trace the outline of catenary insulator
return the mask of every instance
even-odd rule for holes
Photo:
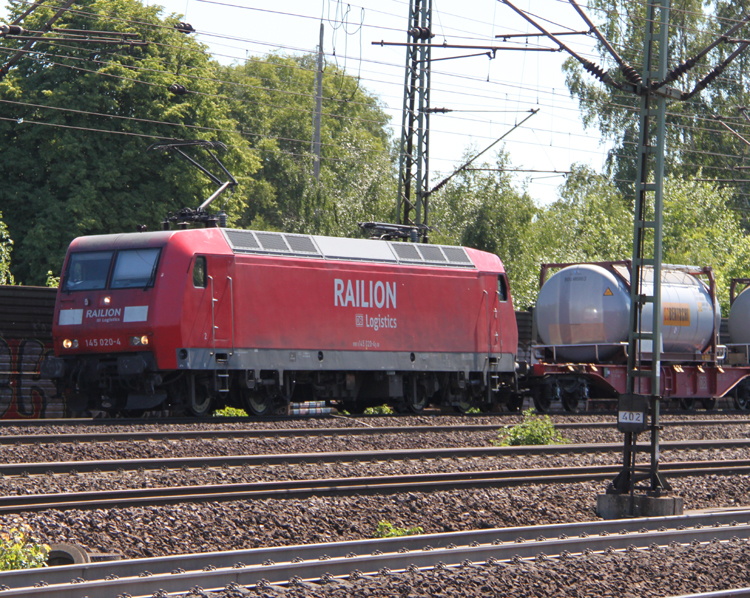
[[[179,96],[184,95],[188,92],[187,91],[186,87],[182,85],[177,83],[172,83],[168,88],[168,90],[174,94]]]
[[[183,22],[179,22],[178,24],[174,26],[177,31],[186,34],[190,34],[196,31],[190,23]]]

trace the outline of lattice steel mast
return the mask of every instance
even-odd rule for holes
[[[409,29],[407,35],[406,60],[400,148],[399,155],[399,173],[397,207],[397,222],[402,225],[414,226],[417,233],[411,238],[414,242],[420,234],[423,242],[427,242],[428,205],[427,192],[429,181],[429,126],[431,47],[427,44],[419,44],[415,42],[431,40],[432,0],[410,0],[409,17]]]

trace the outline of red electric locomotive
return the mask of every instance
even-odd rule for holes
[[[505,400],[516,391],[515,358],[517,347],[516,323],[504,267],[497,256],[468,248],[370,240],[213,228],[92,236],[75,239],[68,249],[57,298],[53,329],[56,358],[46,360],[43,373],[55,379],[72,410],[102,409],[114,412],[133,412],[163,406],[200,415],[224,404],[239,404],[258,416],[280,410],[293,401],[323,400],[356,412],[371,404],[387,401],[399,408],[419,412],[430,402],[464,410]]]

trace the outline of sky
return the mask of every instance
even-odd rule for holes
[[[601,171],[609,144],[603,143],[597,129],[583,129],[577,102],[567,91],[562,65],[567,56],[564,52],[514,51],[499,50],[491,61],[486,55],[458,58],[484,50],[433,48],[431,107],[451,109],[450,113],[432,115],[430,131],[430,179],[436,183],[463,163],[466,151],[481,151],[538,108],[539,112],[503,140],[513,168],[535,171],[514,173],[515,180],[541,205],[553,201],[572,163],[583,163]],[[326,64],[336,65],[360,80],[360,86],[378,97],[390,117],[394,138],[400,138],[406,50],[403,46],[379,46],[371,42],[406,42],[409,0],[357,0],[356,4],[331,0],[144,0],[146,4],[163,6],[166,13],[180,13],[197,30],[196,38],[207,45],[216,59],[227,64],[275,51],[291,54],[313,53],[318,45],[321,21],[324,26],[324,48]],[[514,38],[505,43],[494,36],[505,34],[525,34],[536,30],[498,0],[433,0],[433,43],[527,48],[554,47],[551,43],[535,38]],[[518,7],[536,14],[549,31],[580,31],[588,29],[567,0],[515,0]],[[578,52],[590,55],[594,43],[589,36],[565,36],[564,40]],[[483,156],[492,162],[492,153]]]

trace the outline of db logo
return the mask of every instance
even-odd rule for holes
[[[364,318],[363,314],[356,314],[355,317],[355,322],[357,327],[363,327],[364,325]]]

